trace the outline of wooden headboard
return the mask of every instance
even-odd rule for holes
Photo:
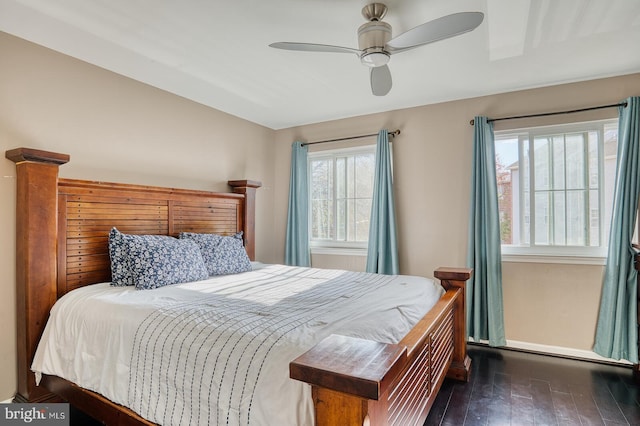
[[[15,399],[20,402],[37,402],[46,400],[50,397],[35,385],[35,379],[29,368],[51,308],[57,299],[70,290],[86,285],[110,281],[111,276],[108,249],[108,235],[111,228],[116,226],[122,232],[136,234],[177,235],[181,232],[219,233],[227,235],[243,231],[245,247],[250,258],[255,261],[255,190],[261,186],[260,182],[246,180],[228,181],[234,193],[224,193],[113,183],[96,182],[58,178],[59,166],[69,161],[69,155],[24,148],[6,151],[6,157],[16,163],[17,173],[16,256],[18,351],[18,393]]]
[[[122,232],[130,234],[177,235],[182,232],[217,233],[227,236],[243,230],[247,242],[253,241],[253,230],[245,230],[244,212],[245,206],[245,195],[231,193],[217,193],[121,184],[58,179],[58,246],[57,285],[58,297],[75,288],[89,284],[110,281],[110,266],[108,250],[108,235],[111,228],[116,227]],[[250,255],[253,261],[254,254],[252,249]]]

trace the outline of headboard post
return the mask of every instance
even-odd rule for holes
[[[255,261],[255,199],[256,189],[262,186],[261,182],[249,180],[232,180],[227,182],[232,188],[234,193],[245,194],[245,206],[243,216],[243,230],[245,241],[245,248],[250,259]]]
[[[50,399],[52,395],[43,388],[36,386],[34,375],[30,369],[36,347],[46,323],[50,309],[57,299],[57,261],[56,257],[58,172],[59,166],[69,161],[69,155],[26,148],[19,148],[6,151],[6,158],[16,163],[17,179],[16,242],[17,342],[18,354],[18,392],[15,397],[16,402],[38,402]]]

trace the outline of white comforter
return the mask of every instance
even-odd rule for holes
[[[55,304],[35,356],[32,367],[38,379],[42,373],[60,376],[130,408],[153,422],[169,425],[313,425],[313,409],[309,385],[288,378],[288,363],[331,333],[395,343],[433,306],[443,292],[441,286],[428,279],[408,276],[390,276],[339,271],[269,265],[250,272],[143,291],[128,287],[114,287],[106,283],[89,286],[69,292]]]

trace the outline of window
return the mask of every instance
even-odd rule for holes
[[[496,162],[496,172],[500,221],[500,230],[503,254],[510,255],[516,254],[605,257],[613,197],[617,149],[617,119],[592,122],[495,132]]]
[[[375,164],[375,145],[363,147],[309,153],[310,211],[310,223],[311,247],[318,247],[366,248],[369,231]]]

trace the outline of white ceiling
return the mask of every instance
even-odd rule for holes
[[[640,72],[640,0],[386,0],[389,11],[384,20],[392,25],[394,36],[422,23],[447,14],[464,11],[479,11],[485,14],[484,22],[474,31],[392,56],[390,64],[394,86],[386,97],[375,97],[370,92],[368,70],[351,54],[294,52],[269,48],[268,44],[279,41],[294,41],[335,45],[357,48],[357,28],[365,22],[359,12],[368,0],[196,0],[180,1],[158,0],[0,0],[0,30],[209,106],[274,129],[402,108],[567,82]]]

